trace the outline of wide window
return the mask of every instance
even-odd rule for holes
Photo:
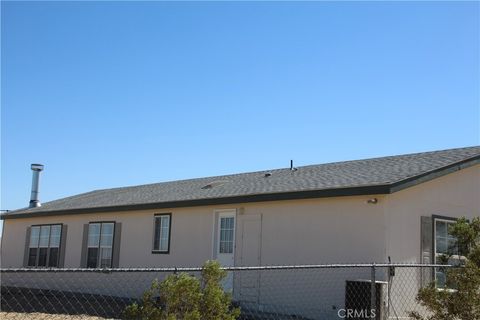
[[[155,215],[154,219],[155,219],[154,232],[154,236],[153,253],[169,253],[170,245],[170,232],[171,214],[161,214],[159,215]]]
[[[449,228],[456,222],[453,220],[439,219],[435,219],[434,222],[435,244],[435,264],[445,264],[458,265],[461,261],[462,257],[460,253],[458,248],[457,239],[451,234]],[[437,285],[437,287],[446,287],[446,274],[444,269],[440,268],[436,268],[435,276]]]
[[[113,222],[96,222],[89,224],[88,233],[87,262],[87,268],[107,268],[112,267],[112,254],[115,223]]]
[[[28,266],[33,267],[58,267],[59,261],[60,240],[61,238],[62,225],[57,224],[55,225],[50,225],[32,226],[30,230]]]

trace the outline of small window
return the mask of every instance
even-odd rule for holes
[[[220,229],[219,254],[229,254],[233,253],[234,231],[234,217],[220,217]]]
[[[115,222],[96,222],[89,224],[88,233],[87,260],[87,268],[108,268],[112,267],[113,239],[114,236]]]
[[[436,219],[434,220],[435,262],[437,264],[443,264],[460,265],[463,258],[459,252],[457,240],[450,232],[449,228],[455,224],[456,220]],[[444,268],[436,268],[435,273],[435,278],[437,287],[444,288],[447,286],[446,275]]]
[[[59,261],[60,239],[61,239],[62,225],[57,224],[55,225],[44,225],[32,226],[30,230],[30,234],[28,258],[28,267],[58,267]]]
[[[171,214],[161,214],[159,215],[155,215],[154,219],[154,237],[153,252],[160,253],[169,253],[170,245],[170,232],[171,218]]]

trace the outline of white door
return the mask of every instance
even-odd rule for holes
[[[224,211],[218,211],[217,231],[216,258],[220,263],[223,266],[229,267],[234,265],[235,237],[236,213],[236,210],[226,210]],[[228,291],[233,291],[233,273],[229,272],[225,281],[224,285],[224,289]]]

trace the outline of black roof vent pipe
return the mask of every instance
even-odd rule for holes
[[[293,160],[291,160],[290,163],[290,170],[293,171],[297,171],[298,169],[294,167]]]

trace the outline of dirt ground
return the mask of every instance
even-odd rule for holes
[[[105,320],[106,318],[97,317],[84,315],[70,315],[56,314],[34,313],[26,313],[4,312],[0,312],[0,319],[5,320],[58,320],[62,319],[75,320]]]

